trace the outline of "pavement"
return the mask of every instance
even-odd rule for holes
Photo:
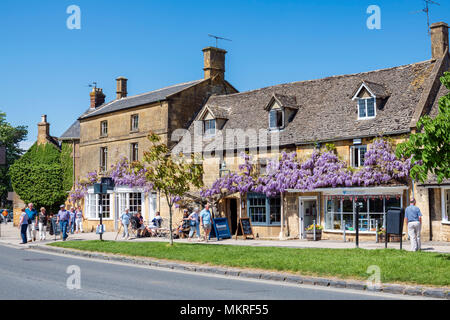
[[[207,244],[218,245],[237,245],[241,246],[270,247],[309,248],[351,249],[356,247],[354,242],[348,242],[328,240],[315,241],[299,240],[246,240],[234,239],[225,239],[218,241],[214,238]],[[7,225],[1,224],[0,243],[9,244],[17,244],[21,242],[20,233],[18,229],[13,227],[11,223]],[[422,242],[422,250],[427,252],[450,253],[450,242]],[[121,234],[117,236],[117,232],[108,232],[102,235],[104,240],[114,241],[117,237],[117,241],[153,242],[169,241],[168,239],[162,238],[131,238],[131,240],[123,240]],[[68,240],[72,241],[99,240],[99,235],[92,233],[84,233],[80,234],[69,234]],[[363,249],[384,249],[385,243],[365,242],[359,242],[359,247]],[[45,244],[55,242],[55,237],[51,236],[47,233],[47,240],[34,242],[32,243]],[[400,243],[388,243],[388,248],[396,249],[400,249]],[[403,241],[403,250],[410,250],[410,243],[407,241]],[[174,242],[179,243],[189,243],[188,239],[175,239]],[[205,243],[204,241],[200,241],[193,239],[190,243]],[[58,235],[56,241],[61,241]]]
[[[48,246],[46,245],[55,241],[55,237],[50,237],[47,233],[47,240],[30,242],[26,245],[20,245],[20,237],[18,228],[14,228],[11,224],[6,226],[1,224],[0,244],[11,247],[54,254],[61,254],[91,259],[104,260],[112,263],[117,262],[138,265],[143,265],[166,269],[185,271],[192,273],[209,274],[236,277],[244,280],[275,281],[285,284],[293,284],[329,288],[336,288],[350,290],[359,290],[363,292],[381,292],[387,294],[397,294],[401,297],[412,296],[419,298],[427,297],[441,299],[450,299],[450,287],[430,287],[383,283],[384,284],[373,285],[365,281],[347,280],[332,278],[307,277],[291,273],[269,272],[262,270],[254,270],[235,268],[225,268],[181,262],[177,262],[151,258],[131,257],[102,253],[94,253]],[[207,244],[220,245],[263,246],[299,248],[332,248],[337,249],[354,248],[356,244],[325,240],[314,242],[302,240],[273,241],[267,240],[241,240],[230,239],[218,241],[212,240]],[[426,242],[422,246],[422,250],[430,252],[450,253],[450,244]],[[69,235],[68,241],[82,241],[99,239],[99,235],[91,233]],[[384,248],[384,244],[378,244],[371,242],[361,242],[359,248],[370,249],[379,249]],[[119,234],[118,240],[136,242],[169,241],[163,238],[147,238],[123,240]],[[110,232],[103,235],[103,240],[115,240],[117,233]],[[187,239],[175,239],[176,243],[188,243]],[[390,243],[388,248],[399,248],[399,244]],[[409,244],[404,242],[404,248],[409,248]],[[192,243],[206,243],[193,240]],[[58,236],[56,241],[60,241]]]

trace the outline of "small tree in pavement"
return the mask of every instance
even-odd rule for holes
[[[169,210],[170,245],[173,245],[172,223],[173,207],[176,202],[192,187],[198,188],[202,188],[202,179],[203,171],[202,166],[195,163],[193,154],[190,162],[181,156],[177,157],[170,154],[170,150],[166,144],[162,143],[158,135],[151,133],[149,139],[152,145],[148,151],[144,152],[144,158],[142,166],[146,168],[145,175],[148,183],[152,184],[154,189],[160,191],[166,198]]]

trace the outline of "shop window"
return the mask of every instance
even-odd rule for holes
[[[443,202],[443,214],[442,218],[443,222],[450,222],[449,220],[450,212],[450,189],[444,189],[443,192],[444,196],[442,200]]]
[[[86,209],[88,219],[100,219],[100,203],[102,206],[102,219],[109,219],[111,216],[111,210],[110,212],[111,206],[110,207],[111,199],[111,194],[102,195],[92,194],[88,194],[86,197],[87,211]]]
[[[140,212],[142,213],[142,208],[143,200],[142,193],[120,193],[118,194],[119,200],[119,211],[120,209],[119,215],[120,215],[125,212],[125,209],[129,209],[129,214],[134,214]]]
[[[247,202],[248,208],[248,216],[250,217],[252,224],[259,225],[279,225],[281,220],[281,202],[280,197],[268,198],[262,194],[249,194]]]
[[[401,199],[398,195],[382,196],[380,199],[380,196],[359,197],[358,199],[350,199],[347,197],[341,200],[339,196],[334,199],[327,199],[326,202],[325,229],[330,230],[343,230],[344,226],[346,231],[355,231],[356,221],[356,202],[362,205],[359,211],[359,230],[363,232],[375,232],[378,224],[379,229],[385,225],[385,215],[390,207],[401,207]]]

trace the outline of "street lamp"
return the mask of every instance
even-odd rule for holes
[[[101,196],[103,195],[107,195],[109,190],[114,190],[115,185],[113,179],[111,178],[101,178],[101,183],[98,183],[94,184],[94,194],[97,194]],[[100,241],[104,241],[103,240],[102,236],[104,231],[103,224],[103,208],[101,198],[100,200],[99,208],[100,218],[100,224],[98,232],[100,236]]]

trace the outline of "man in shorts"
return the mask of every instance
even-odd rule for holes
[[[211,231],[212,227],[212,215],[209,209],[210,209],[210,207],[209,203],[207,204],[206,204],[204,209],[201,211],[200,216],[200,222],[203,227],[205,234],[205,241],[208,242],[209,235]]]

